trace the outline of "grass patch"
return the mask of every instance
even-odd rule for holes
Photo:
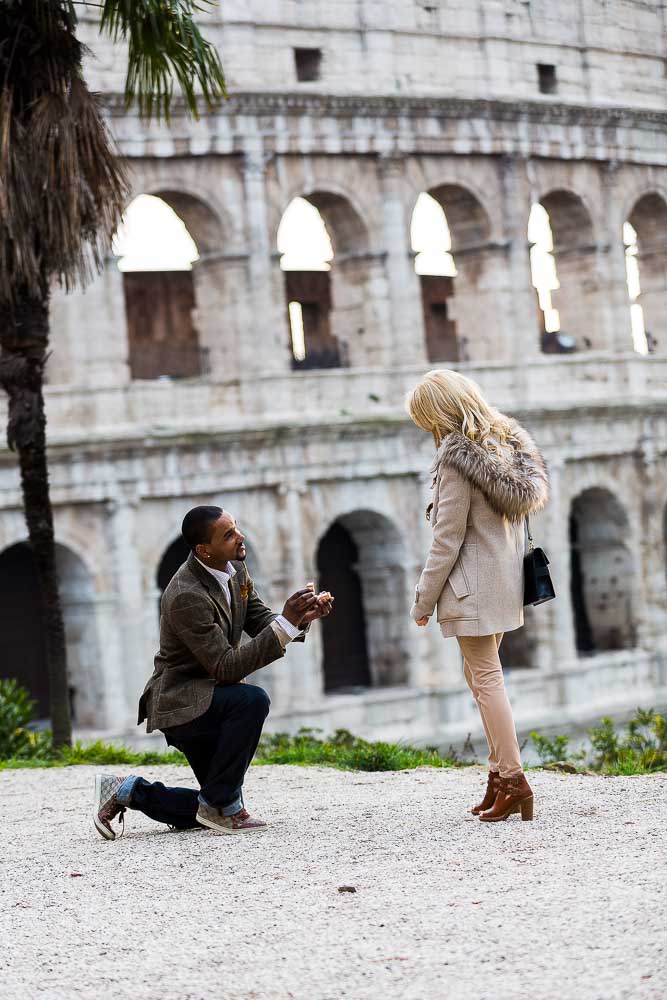
[[[328,766],[345,770],[374,771],[389,771],[411,769],[423,766],[442,768],[463,765],[462,761],[453,756],[448,757],[441,755],[435,747],[421,749],[402,744],[394,744],[380,741],[372,742],[353,736],[348,730],[340,729],[327,739],[320,738],[315,729],[302,728],[295,736],[279,733],[265,737],[260,743],[254,764],[290,764],[306,766]]]
[[[0,770],[23,768],[60,767],[79,765],[100,765],[104,766],[119,765],[142,766],[161,764],[187,765],[187,760],[183,754],[174,750],[162,752],[158,751],[135,751],[123,745],[103,742],[99,740],[87,745],[78,740],[69,747],[56,751],[50,745],[50,752],[28,757],[15,756],[0,761]]]

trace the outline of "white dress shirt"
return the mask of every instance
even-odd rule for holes
[[[284,649],[290,641],[303,633],[300,629],[287,620],[283,615],[278,615],[270,624]],[[219,583],[226,596],[231,610],[231,597],[229,583],[231,577],[235,576],[237,571],[229,561],[224,571],[213,568],[207,565],[195,556],[200,565],[210,573]]]

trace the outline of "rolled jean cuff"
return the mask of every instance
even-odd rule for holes
[[[230,816],[235,814],[243,808],[243,803],[242,796],[238,795],[232,802],[220,807],[223,816]],[[199,798],[199,802],[211,808],[215,808],[212,804],[207,801],[204,796],[200,793],[198,797]]]
[[[130,807],[131,803],[131,800],[134,787],[140,779],[138,775],[129,775],[124,780],[116,793],[116,799],[119,804]]]

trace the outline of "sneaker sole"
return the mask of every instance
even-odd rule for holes
[[[100,835],[106,840],[111,841],[116,840],[116,834],[109,830],[100,821],[98,817],[99,811],[101,807],[101,795],[102,791],[101,787],[102,777],[98,774],[95,778],[95,790],[94,813],[93,819],[95,828]]]
[[[268,825],[242,829],[229,829],[221,826],[213,822],[197,816],[196,822],[216,832],[231,835],[235,835],[259,832],[262,832],[268,829]]]

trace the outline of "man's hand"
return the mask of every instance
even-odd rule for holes
[[[282,614],[289,622],[295,626],[300,626],[305,615],[310,612],[319,607],[317,598],[309,586],[296,592],[289,598],[285,604]]]
[[[424,616],[416,620],[416,625],[422,627],[427,625],[429,620],[427,616]]]
[[[329,592],[322,592],[316,596],[317,606],[309,610],[299,623],[299,627],[303,628],[313,621],[326,616],[331,613],[333,608],[334,598]]]

